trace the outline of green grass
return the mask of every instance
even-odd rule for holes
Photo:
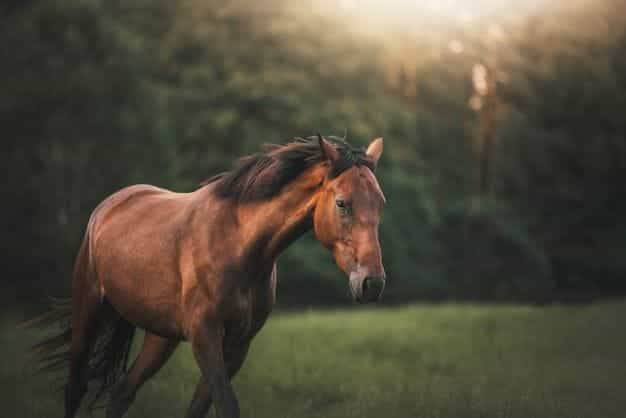
[[[609,418],[626,417],[626,301],[578,307],[546,307],[447,305],[418,305],[393,309],[359,309],[274,315],[256,339],[244,367],[235,380],[243,417],[316,418],[376,417],[393,418],[421,417],[444,418],[484,417]],[[0,326],[0,385],[2,417],[61,417],[61,393],[54,391],[51,379],[27,372],[25,350],[38,336],[36,332],[16,330],[6,318]],[[128,417],[182,417],[199,376],[188,345],[184,344],[161,372],[142,389]]]

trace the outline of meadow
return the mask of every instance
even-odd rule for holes
[[[380,417],[391,418],[427,417],[432,418],[566,418],[617,418],[626,416],[626,302],[609,302],[580,306],[552,306],[544,307],[455,304],[430,305],[420,304],[396,308],[348,308],[340,310],[274,314],[254,342],[246,363],[234,382],[244,417],[315,418]],[[16,329],[14,321],[5,316],[0,323],[0,417],[61,417],[61,395],[54,377],[33,375],[28,366],[27,348],[41,333]],[[128,417],[182,417],[199,375],[188,345],[183,343],[163,370],[141,390]],[[103,416],[102,410],[92,416]]]

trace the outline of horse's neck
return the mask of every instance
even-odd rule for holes
[[[311,229],[313,225],[313,214],[317,200],[319,187],[324,171],[313,169],[285,187],[283,191],[273,198],[267,201],[250,204],[240,207],[238,211],[242,218],[240,223],[242,235],[254,254],[260,255],[265,259],[272,262],[292,243]]]

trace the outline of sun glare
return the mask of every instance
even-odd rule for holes
[[[426,0],[422,1],[412,0],[340,0],[333,2],[328,2],[324,0],[320,0],[326,7],[333,3],[337,13],[385,20],[399,23],[424,22],[428,21],[436,23],[459,23],[468,24],[477,19],[488,18],[505,14],[511,12],[515,13],[540,6],[545,0]]]

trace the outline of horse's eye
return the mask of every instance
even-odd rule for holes
[[[342,214],[343,213],[347,213],[348,209],[348,204],[345,200],[341,199],[337,199],[336,201],[336,205]]]

